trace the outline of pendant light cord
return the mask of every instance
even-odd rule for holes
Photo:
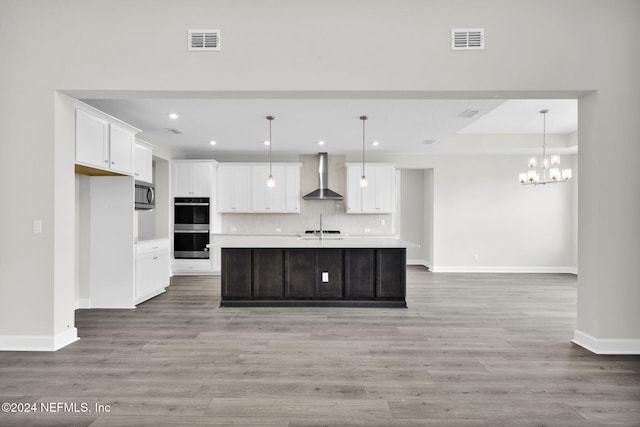
[[[367,120],[367,116],[361,116],[360,119],[362,120],[363,132],[362,130],[363,135],[362,152],[362,176],[365,176],[365,121]]]
[[[267,118],[269,122],[269,175],[271,178],[272,174],[272,122],[274,118],[273,116],[267,116]]]

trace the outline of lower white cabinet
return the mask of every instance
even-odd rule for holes
[[[172,271],[174,275],[211,275],[213,272],[213,259],[173,259],[172,264]]]
[[[135,298],[134,303],[138,304],[146,300],[165,292],[165,288],[169,286],[170,274],[170,251],[169,238],[137,242],[136,247],[135,284]]]

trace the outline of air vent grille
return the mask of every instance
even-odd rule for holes
[[[484,50],[484,28],[475,28],[473,29],[451,29],[451,50]]]
[[[188,31],[188,50],[193,51],[220,51],[220,30],[192,30],[194,29]]]
[[[174,134],[183,134],[183,132],[178,129],[174,128],[165,128],[165,130]]]

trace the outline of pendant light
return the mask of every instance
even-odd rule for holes
[[[360,116],[360,120],[362,120],[362,126],[363,130],[362,133],[363,137],[362,144],[362,174],[360,182],[360,187],[365,188],[363,187],[367,187],[367,180],[365,172],[365,123],[368,118],[369,117],[362,115],[364,116]]]
[[[560,158],[558,155],[552,155],[549,159],[546,155],[546,120],[547,108],[539,111],[543,116],[543,136],[542,157],[540,160],[540,171],[537,169],[538,161],[535,157],[531,157],[528,162],[529,170],[519,174],[519,179],[522,185],[542,185],[561,182],[567,182],[572,176],[571,168],[559,170]],[[547,168],[549,171],[549,175],[547,178]]]
[[[269,175],[267,179],[267,187],[271,188],[275,187],[275,180],[272,174],[272,121],[274,120],[274,116],[267,116],[266,118],[269,122]]]

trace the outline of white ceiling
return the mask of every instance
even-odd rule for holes
[[[366,114],[366,142],[369,149],[383,152],[426,153],[435,145],[441,145],[448,137],[458,133],[541,133],[542,122],[539,110],[545,108],[551,110],[547,116],[547,133],[571,133],[577,130],[577,100],[518,100],[484,99],[469,100],[405,99],[82,99],[87,103],[142,130],[139,137],[152,143],[196,154],[264,153],[267,148],[264,144],[269,134],[267,115],[273,115],[272,134],[274,152],[294,154],[308,154],[323,151],[334,153],[356,152],[362,149],[362,122],[359,117]],[[458,117],[467,110],[479,110],[473,118]],[[179,114],[176,120],[169,118],[170,113]],[[175,134],[167,129],[178,129],[182,134]],[[380,143],[375,147],[371,145],[374,140]],[[217,141],[215,147],[210,144],[211,140]],[[326,143],[321,146],[317,143],[321,140]]]

